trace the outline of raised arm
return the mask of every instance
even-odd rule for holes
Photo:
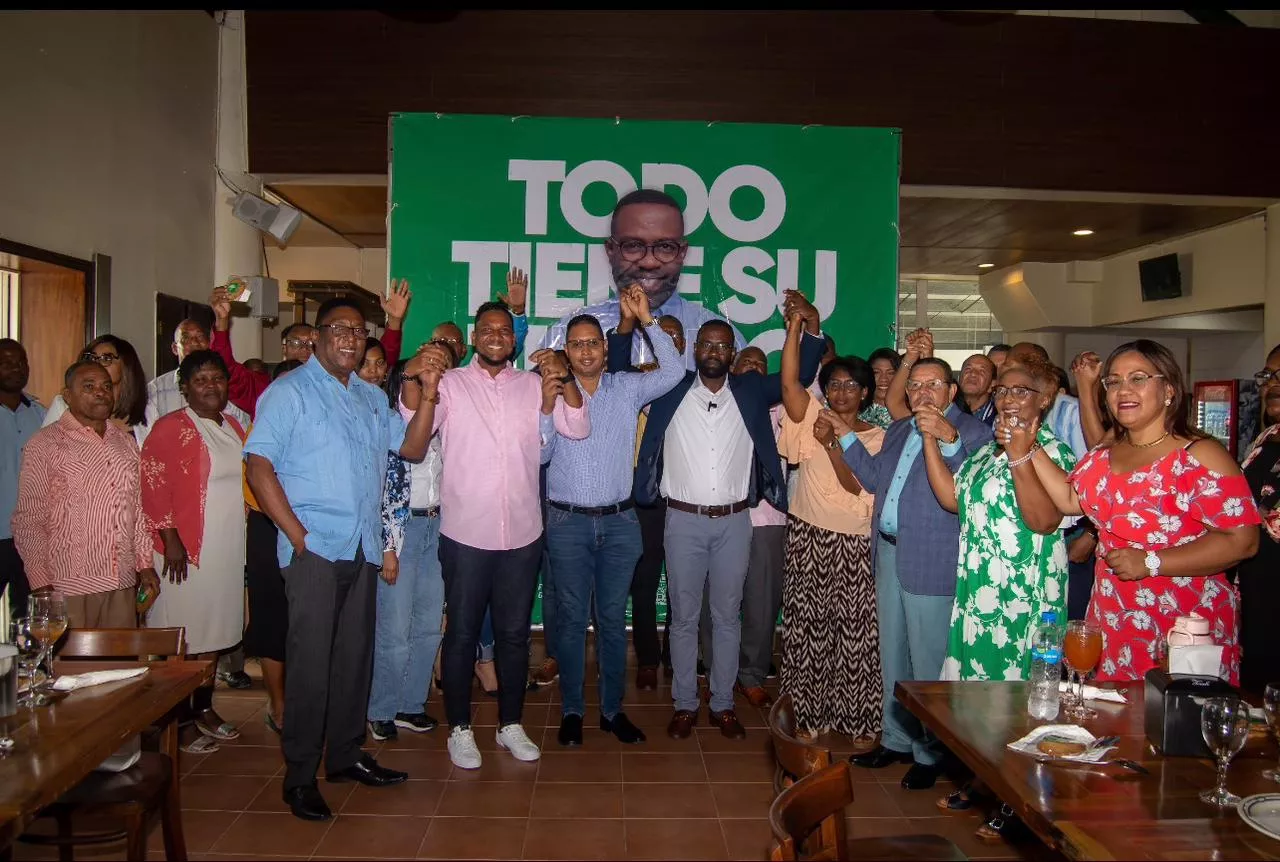
[[[641,326],[645,327],[658,367],[651,372],[641,374],[637,379],[637,397],[636,410],[665,394],[677,385],[685,374],[685,365],[672,337],[658,326],[651,324],[653,320],[647,295],[638,287],[633,286],[629,291],[626,298],[620,298],[623,307],[631,306]]]
[[[402,327],[412,295],[407,280],[403,279],[398,280],[392,279],[389,286],[389,293],[380,299],[380,304],[386,316],[385,330],[380,340],[387,367],[393,368],[401,356],[403,344],[403,334]]]
[[[947,511],[954,513],[958,512],[958,502],[954,475],[944,460],[936,437],[928,433],[922,434],[923,442],[922,449],[925,461],[927,478],[940,506]]]
[[[1064,515],[1080,515],[1082,510],[1078,496],[1070,483],[1067,472],[1053,462],[1042,448],[1035,452],[1031,462],[1043,489],[1049,497],[1057,511]]]
[[[1104,426],[1098,399],[1098,390],[1100,386],[1101,358],[1094,352],[1085,352],[1076,357],[1072,362],[1071,369],[1077,383],[1081,424],[1086,446],[1091,450],[1106,440],[1109,435]]]
[[[1033,447],[1040,448],[1036,438],[1036,427],[1028,428],[1024,425],[1010,426],[1005,416],[1001,415],[996,420],[995,433],[1004,447],[1011,468],[1016,500],[1023,522],[1035,532],[1050,536],[1061,527],[1062,515],[1040,479],[1037,469],[1029,456]]]
[[[918,359],[933,357],[933,343],[932,334],[926,329],[918,329],[907,335],[905,353],[886,394],[886,405],[892,419],[896,420],[909,417],[912,412],[905,392],[912,367]]]
[[[214,288],[210,301],[210,307],[214,313],[214,327],[210,341],[210,348],[220,355],[229,370],[229,384],[228,388],[229,402],[246,413],[252,419],[255,415],[257,402],[271,381],[269,375],[251,371],[235,359],[229,334],[230,324],[230,301],[225,287]]]
[[[792,422],[799,423],[804,420],[810,400],[810,394],[800,380],[800,345],[804,321],[796,314],[787,320],[786,338],[782,350],[780,370],[782,393],[782,402],[788,417]]]
[[[826,342],[821,336],[819,311],[798,290],[786,290],[783,311],[785,321],[791,321],[798,316],[804,323],[801,339],[798,374],[800,385],[805,386],[811,384],[821,364],[821,358],[826,348]],[[763,393],[767,404],[773,405],[783,401],[783,381],[780,373],[765,375]]]

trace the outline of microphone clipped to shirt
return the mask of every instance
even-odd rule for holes
[[[708,401],[708,412],[711,412],[711,410],[715,409],[719,406],[713,401]]]

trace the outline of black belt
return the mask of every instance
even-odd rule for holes
[[[880,539],[891,545],[896,546],[898,543],[898,537],[893,535],[888,534],[882,531],[878,531]]]
[[[731,504],[715,505],[699,505],[689,503],[671,498],[667,498],[668,507],[681,511],[716,518],[723,517],[743,511],[748,508],[748,502],[744,500]]]
[[[431,518],[438,517],[440,513],[440,505],[423,508],[410,508],[410,515],[413,517],[424,517]]]
[[[610,505],[597,507],[581,506],[555,501],[548,500],[548,505],[563,511],[595,517],[620,513],[634,507],[634,500],[630,499]]]

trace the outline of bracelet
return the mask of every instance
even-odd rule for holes
[[[438,405],[440,401],[440,396],[438,391],[428,396],[425,392],[423,395],[423,400],[433,404]]]
[[[403,383],[420,383],[420,382],[417,376],[403,373],[400,376]]]
[[[1030,449],[1027,454],[1016,460],[1011,460],[1008,465],[1011,469],[1021,465],[1031,460],[1038,451],[1042,448],[1038,441]]]

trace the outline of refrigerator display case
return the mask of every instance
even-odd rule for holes
[[[1194,385],[1193,422],[1198,428],[1217,439],[1234,457],[1238,457],[1238,434],[1240,427],[1239,381],[1235,380],[1202,381]]]

